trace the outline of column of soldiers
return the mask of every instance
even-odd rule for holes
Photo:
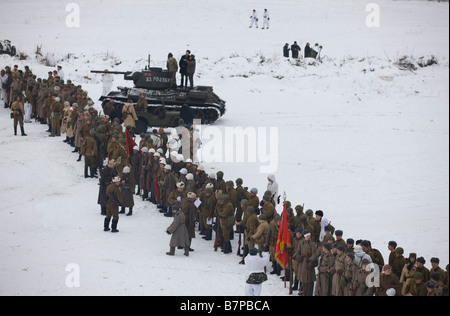
[[[211,241],[213,250],[221,249],[225,254],[233,253],[231,242],[237,233],[239,237],[237,253],[242,259],[239,263],[244,265],[244,258],[252,248],[270,252],[272,267],[271,275],[281,276],[282,269],[274,258],[281,218],[275,209],[278,205],[277,195],[269,189],[259,198],[257,189],[245,187],[243,179],[226,180],[222,171],[207,174],[204,166],[195,161],[192,150],[186,157],[180,145],[181,132],[177,129],[169,136],[165,129],[153,130],[151,134],[141,133],[139,144],[133,148],[132,153],[127,154],[125,130],[133,131],[128,126],[124,127],[118,117],[113,118],[107,115],[99,115],[86,91],[69,80],[65,83],[51,73],[46,81],[36,78],[28,68],[23,73],[15,67],[14,71],[6,67],[6,73],[13,76],[13,96],[25,86],[31,87],[29,100],[33,105],[36,120],[49,125],[50,136],[66,135],[65,142],[74,148],[73,152],[78,154],[78,162],[84,157],[84,177],[89,178],[99,177],[98,205],[104,218],[104,231],[118,232],[119,214],[124,214],[128,207],[127,217],[133,214],[134,196],[140,196],[141,200],[155,205],[164,216],[170,217],[180,213],[187,232],[176,244],[185,246],[185,255],[192,251],[192,239],[196,237],[196,231],[207,241]],[[425,267],[426,260],[413,252],[405,259],[403,249],[393,241],[387,245],[391,252],[386,263],[380,251],[373,248],[370,241],[365,240],[343,239],[343,230],[336,230],[321,210],[315,212],[299,204],[294,208],[287,200],[287,219],[291,239],[290,258],[285,277],[292,285],[292,289],[302,296],[384,296],[388,295],[405,296],[439,296],[448,295],[448,264],[445,271],[439,267],[439,258],[431,258],[431,270]],[[175,255],[172,246],[168,255]],[[369,282],[376,279],[380,282]]]

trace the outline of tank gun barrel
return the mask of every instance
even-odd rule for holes
[[[123,72],[117,71],[103,71],[95,70],[91,70],[91,73],[95,73],[108,74],[106,73],[111,74],[115,74],[115,75],[119,74],[128,75],[132,74],[132,71]]]

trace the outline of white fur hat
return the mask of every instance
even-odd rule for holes
[[[177,188],[184,188],[185,186],[184,182],[178,182],[177,184]]]
[[[189,180],[194,180],[194,175],[190,173],[189,172],[186,176],[186,179]]]
[[[129,166],[125,166],[122,171],[124,173],[130,173],[131,170]]]

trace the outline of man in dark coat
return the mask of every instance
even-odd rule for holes
[[[101,169],[100,174],[99,186],[98,203],[101,207],[101,215],[106,215],[107,208],[106,207],[106,189],[112,182],[113,178],[117,176],[118,174],[116,169],[114,160],[109,160],[107,166]]]
[[[296,60],[299,56],[299,53],[301,49],[299,45],[298,45],[296,41],[293,42],[295,43],[291,46],[292,58],[296,58]]]
[[[190,52],[188,49],[185,54],[180,58],[179,65],[179,71],[181,75],[181,82],[180,87],[186,87],[187,85],[187,79],[188,79],[187,75],[187,71],[188,63]]]
[[[289,57],[289,52],[290,50],[289,45],[287,42],[283,48],[283,56],[287,58]]]
[[[304,50],[304,57],[307,58],[311,56],[311,52],[310,43],[307,43]]]

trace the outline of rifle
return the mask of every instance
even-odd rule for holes
[[[240,256],[241,254],[241,246],[242,240],[241,236],[242,228],[240,225],[237,225],[237,229],[239,230],[239,236],[238,245],[237,256]]]
[[[290,255],[289,253],[290,270],[290,280],[289,291],[289,295],[292,295],[293,293],[293,261],[291,253]]]
[[[216,252],[218,250],[219,236],[220,235],[219,230],[220,228],[219,217],[217,213],[217,208],[216,211],[216,237],[214,245],[214,251]]]

